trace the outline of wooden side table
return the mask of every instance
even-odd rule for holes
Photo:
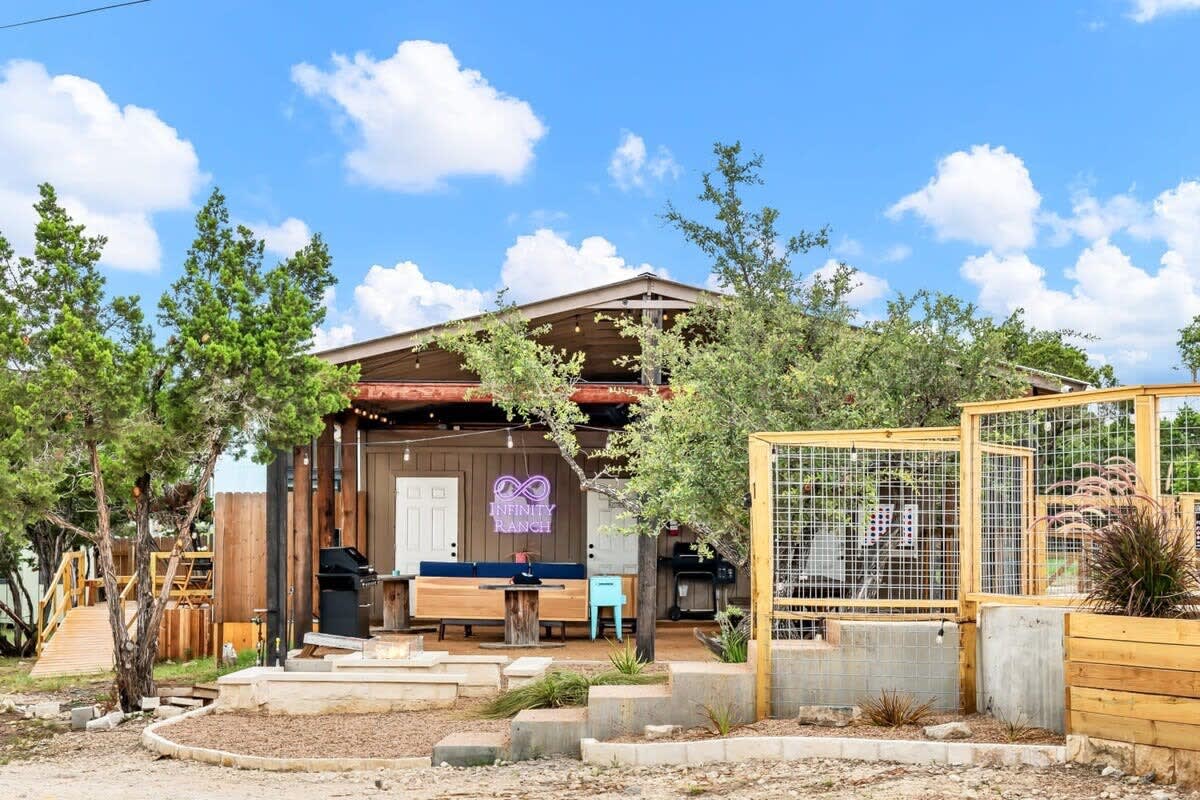
[[[411,623],[410,610],[410,582],[417,576],[411,575],[382,575],[378,577],[382,592],[383,632],[410,632],[416,630],[428,630],[428,628],[414,628]]]
[[[481,643],[482,648],[535,648],[564,647],[563,643],[541,643],[540,638],[539,611],[539,599],[541,591],[556,591],[565,589],[565,584],[509,584],[482,584],[479,589],[501,591],[505,592],[505,618],[504,623],[505,639],[503,643]]]

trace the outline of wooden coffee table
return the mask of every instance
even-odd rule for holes
[[[501,643],[488,642],[479,645],[484,648],[549,648],[564,647],[563,643],[541,642],[540,637],[539,610],[539,599],[541,591],[560,591],[565,589],[565,584],[505,584],[483,584],[478,587],[482,590],[504,591],[505,595],[505,618],[504,623],[505,641]]]

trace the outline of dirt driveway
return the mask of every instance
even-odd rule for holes
[[[735,798],[741,800],[790,797],[909,799],[1044,800],[1087,798],[1164,800],[1178,796],[1174,791],[1102,777],[1085,768],[1019,769],[920,767],[819,760],[783,763],[761,762],[681,768],[611,768],[588,766],[571,760],[543,760],[511,766],[464,769],[438,768],[406,771],[335,774],[291,774],[236,770],[154,757],[139,745],[140,724],[132,721],[109,733],[63,733],[41,742],[22,757],[0,767],[0,797],[34,800],[162,800],[230,800],[237,798],[287,797],[291,800],[323,800],[327,798],[410,798],[414,800],[485,798],[535,798],[547,800],[594,798]]]

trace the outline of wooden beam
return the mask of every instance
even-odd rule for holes
[[[314,572],[312,560],[313,546],[312,493],[311,476],[312,444],[295,448],[294,454],[292,507],[293,537],[293,574],[294,644],[303,641],[303,637],[312,630],[313,606],[313,576]]]
[[[333,418],[327,418],[325,427],[317,441],[315,465],[317,472],[316,505],[314,525],[315,531],[314,537],[320,548],[333,547],[333,530],[335,526],[334,499],[335,445],[333,431]]]
[[[287,583],[287,472],[285,452],[277,451],[274,459],[267,467],[266,527],[267,549],[266,591],[267,619],[267,638],[266,649],[268,666],[282,665],[286,659],[288,610]]]
[[[958,615],[966,623],[960,627],[958,660],[959,694],[960,711],[973,714],[976,710],[977,647],[976,636],[977,604],[970,600],[971,593],[979,590],[981,576],[975,571],[981,553],[980,497],[979,488],[981,457],[978,448],[980,427],[979,416],[964,411],[961,420],[960,435],[959,536]]]
[[[773,445],[757,436],[751,436],[749,446],[749,484],[751,496],[751,590],[752,620],[755,642],[756,691],[755,699],[756,719],[765,719],[771,713],[771,661],[773,602],[772,534],[771,525],[771,462]]]
[[[478,390],[479,384],[470,382],[421,383],[417,382],[363,381],[355,385],[354,401],[360,403],[492,403],[491,395],[478,393],[468,396],[469,391]],[[634,402],[652,392],[651,387],[635,384],[605,383],[577,384],[570,399],[579,404],[624,404]],[[666,397],[672,395],[669,387],[658,387],[659,394]]]
[[[659,299],[654,300],[634,299],[609,301],[588,306],[589,310],[613,310],[620,311],[643,310],[689,310],[694,307],[695,303],[686,301]]]
[[[340,453],[342,462],[340,487],[341,503],[341,513],[337,524],[342,534],[342,544],[355,547],[365,554],[365,542],[358,539],[358,418],[354,415],[348,415],[342,424]]]
[[[1161,482],[1159,478],[1159,428],[1157,414],[1158,405],[1156,396],[1138,396],[1134,400],[1135,440],[1135,467],[1144,490],[1153,500],[1159,500],[1161,493]]]

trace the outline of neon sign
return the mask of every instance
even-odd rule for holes
[[[556,504],[546,502],[551,495],[551,483],[544,475],[533,475],[523,480],[511,475],[502,475],[496,479],[493,485],[493,500],[489,505],[489,513],[493,520],[494,532],[500,534],[514,534],[521,533],[552,534],[552,517]]]

